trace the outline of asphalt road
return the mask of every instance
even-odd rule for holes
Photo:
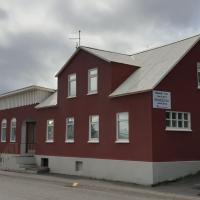
[[[148,189],[143,189],[135,187],[130,187],[117,184],[114,184],[102,181],[98,181],[86,179],[81,179],[79,180],[68,178],[49,176],[34,175],[17,173],[11,172],[4,172],[0,171],[0,200],[119,200],[159,200],[177,200],[194,199],[188,197],[184,198],[182,197],[168,196],[170,195],[165,196],[165,193],[157,193]],[[72,183],[78,181],[81,183],[78,187],[72,187]]]

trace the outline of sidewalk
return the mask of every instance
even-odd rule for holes
[[[141,186],[133,184],[129,184],[118,182],[111,182],[107,181],[90,179],[74,176],[51,174],[40,175],[36,174],[31,174],[12,172],[4,171],[0,171],[0,176],[7,176],[19,178],[24,179],[33,179],[31,180],[46,182],[66,187],[73,187],[73,183],[79,184],[73,188],[81,190],[82,189],[99,191],[106,192],[126,194],[149,197],[156,199],[177,200],[181,200],[200,199],[198,195],[200,192],[199,185],[193,180],[196,178],[198,182],[200,177],[188,178],[190,180],[184,180],[172,183],[164,184],[155,187],[151,187]],[[195,188],[189,188],[188,187],[187,184],[191,184],[191,178],[193,182],[193,186],[198,186]],[[186,188],[188,188],[187,192]]]

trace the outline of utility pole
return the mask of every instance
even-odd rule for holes
[[[78,33],[78,37],[70,38],[68,39],[77,40],[79,41],[77,42],[76,43],[76,48],[80,47],[81,43],[81,30],[79,30]]]

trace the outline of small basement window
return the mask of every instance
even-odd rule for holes
[[[82,171],[83,166],[83,162],[81,161],[76,161],[75,164],[75,170],[78,171]]]
[[[41,158],[41,167],[48,167],[49,166],[49,162],[48,158]]]

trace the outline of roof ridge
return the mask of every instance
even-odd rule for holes
[[[155,47],[145,50],[134,53],[129,56],[132,56],[142,53],[153,50],[161,48],[175,44],[189,39],[199,36],[200,38],[200,34],[198,34],[196,35],[182,39],[177,41],[171,42],[170,43]]]
[[[133,54],[130,55],[130,54],[121,53],[107,50],[95,48],[86,46],[80,46],[80,48],[86,48],[95,50],[107,52],[112,53],[123,55],[130,56]]]

